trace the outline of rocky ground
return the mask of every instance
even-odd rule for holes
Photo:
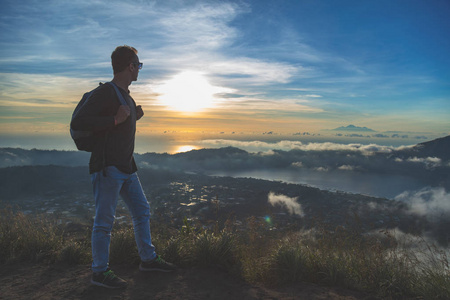
[[[248,284],[223,271],[216,269],[180,269],[173,273],[141,273],[136,266],[124,265],[112,266],[116,273],[128,281],[129,285],[126,289],[116,290],[111,290],[91,285],[90,280],[91,273],[88,265],[73,266],[69,267],[50,265],[20,263],[22,264],[5,265],[0,268],[0,299],[93,299],[97,300],[108,299],[191,299],[195,300],[212,299],[301,299],[309,300],[320,299],[340,299],[344,300],[363,299],[378,299],[369,295],[339,288],[332,288],[303,283],[289,286],[270,288]]]

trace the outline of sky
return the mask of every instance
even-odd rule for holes
[[[346,136],[395,139],[410,138],[430,139],[450,135],[450,0],[393,0],[370,1],[352,0],[330,1],[323,0],[275,1],[122,1],[90,0],[54,1],[46,0],[32,1],[0,0],[2,5],[0,16],[0,136],[67,135],[72,111],[84,93],[113,78],[110,57],[115,47],[126,44],[137,48],[140,61],[144,64],[137,81],[130,86],[131,96],[144,108],[145,116],[138,123],[138,135],[164,136],[168,134],[201,135],[209,139],[222,135],[228,139],[261,139],[268,136],[278,136],[280,140],[309,135],[336,136],[335,128],[351,125],[373,129],[370,133],[350,133]]]

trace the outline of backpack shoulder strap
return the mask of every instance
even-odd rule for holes
[[[128,106],[128,103],[126,101],[123,97],[116,84],[112,82],[105,82],[110,85],[115,89],[116,93],[119,98],[120,101],[122,105]]]

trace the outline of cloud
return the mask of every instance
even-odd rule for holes
[[[428,169],[436,168],[437,167],[444,166],[447,164],[443,164],[442,159],[435,157],[411,157],[404,159],[398,157],[394,159],[395,162],[400,163],[407,162],[415,164],[423,164]]]
[[[79,82],[79,78],[90,78],[94,82],[108,80],[112,74],[109,59],[109,55],[115,46],[125,43],[136,47],[139,51],[140,59],[145,62],[143,73],[149,70],[152,74],[151,80],[143,74],[138,82],[132,88],[136,99],[143,100],[146,105],[154,104],[157,97],[154,92],[155,88],[177,74],[187,70],[204,72],[211,84],[222,87],[236,95],[240,95],[236,102],[238,106],[243,101],[249,101],[255,106],[262,107],[258,99],[249,99],[252,87],[270,84],[288,83],[301,71],[305,71],[299,64],[282,61],[269,57],[257,57],[241,49],[237,52],[232,49],[245,30],[232,23],[236,18],[251,12],[250,6],[246,4],[221,1],[207,1],[186,3],[177,1],[150,2],[132,1],[113,2],[101,1],[77,1],[63,4],[53,3],[43,0],[39,6],[31,5],[24,8],[18,5],[12,5],[6,8],[9,21],[4,37],[19,35],[20,38],[8,40],[8,49],[0,50],[4,54],[0,60],[0,68],[6,71],[14,77],[21,77],[22,73],[55,75],[60,78],[67,76],[67,81]],[[54,94],[67,95],[59,89],[44,89],[45,85],[33,80],[28,84],[22,83],[18,89],[12,88],[16,83],[14,78],[6,77],[2,80],[6,87],[3,91],[24,99],[44,97],[46,100]],[[293,109],[305,112],[317,112],[321,110],[303,105],[289,104],[289,110]],[[265,106],[268,111],[276,100],[272,100]],[[223,101],[229,110],[236,107],[228,105],[229,101]],[[25,90],[30,96],[25,97],[21,95]],[[51,84],[54,80],[48,78],[45,82]],[[85,90],[90,86],[88,82],[81,90]],[[259,90],[259,97],[266,92]],[[277,103],[278,108],[287,106]]]
[[[398,134],[392,134],[392,136],[390,137],[395,138],[401,138],[406,139],[404,138],[409,138],[409,136],[405,134],[402,135]]]
[[[249,151],[259,152],[270,151],[268,150],[279,149],[288,150],[292,149],[296,147],[300,147],[302,144],[301,142],[289,141],[282,141],[275,143],[269,143],[261,141],[240,141],[236,140],[216,139],[212,139],[208,140],[203,140],[198,142],[205,147],[225,147],[230,146],[235,147]]]
[[[301,162],[294,162],[290,165],[294,167],[300,168],[304,167],[303,163]]]
[[[293,76],[301,70],[301,68],[286,63],[276,62],[271,62],[263,61],[251,58],[242,57],[235,59],[227,59],[226,61],[212,62],[209,66],[209,68],[213,73],[221,75],[227,75],[232,78],[226,81],[241,84],[243,83],[253,85],[264,85],[270,83],[288,83]]]
[[[447,193],[445,189],[441,187],[428,187],[422,189],[418,191],[406,191],[394,198],[398,200],[408,204],[410,213],[414,213],[419,215],[428,217],[430,221],[437,217],[446,217],[450,216],[450,193]]]
[[[390,153],[396,150],[405,149],[404,145],[400,147],[387,146],[372,144],[366,145],[357,143],[349,144],[342,144],[329,142],[317,143],[303,143],[299,141],[283,140],[275,143],[271,143],[260,141],[244,141],[220,139],[212,139],[208,140],[203,140],[198,142],[205,146],[222,147],[231,146],[243,149],[249,151],[264,151],[277,149],[287,151],[291,150],[314,151],[343,151],[360,152],[369,155],[375,153]]]
[[[437,167],[441,165],[442,161],[440,158],[434,157],[419,158],[417,157],[411,157],[406,160],[409,162],[418,163],[422,163],[426,165],[426,167],[430,168]]]
[[[373,135],[372,136],[372,137],[381,138],[389,138],[389,136],[382,134],[375,134]]]
[[[203,3],[195,5],[182,7],[181,9],[170,8],[164,15],[156,15],[158,23],[164,33],[167,42],[180,46],[185,50],[208,50],[219,49],[225,46],[230,45],[238,34],[235,28],[229,25],[234,18],[245,11],[242,6],[231,3],[218,3],[212,4]]]
[[[356,169],[356,167],[349,165],[343,165],[337,168],[340,170],[351,171],[352,171]]]
[[[370,138],[370,136],[366,136],[361,134],[347,134],[344,136],[349,137],[354,137],[361,138],[365,137]],[[338,134],[337,136],[339,136]],[[340,136],[342,136],[341,134]]]
[[[283,206],[287,208],[290,214],[294,214],[303,217],[304,213],[301,206],[302,205],[297,202],[298,197],[293,198],[280,194],[276,194],[272,192],[271,191],[268,195],[268,202],[273,206],[278,205]]]
[[[246,55],[245,51],[239,51],[238,56],[233,49],[233,45],[242,34],[241,29],[231,24],[234,19],[250,11],[247,5],[240,5],[228,2],[204,2],[200,4],[175,6],[159,4],[154,7],[159,13],[151,15],[144,23],[150,22],[148,32],[154,32],[158,27],[157,36],[159,47],[155,47],[150,44],[146,47],[144,57],[148,64],[159,69],[167,75],[172,76],[176,73],[188,70],[205,72],[211,80],[213,84],[232,88],[244,95],[248,95],[250,91],[244,91],[250,86],[259,86],[271,83],[285,83],[290,82],[291,78],[301,71],[307,71],[300,66],[285,62],[263,58],[257,58]],[[167,78],[156,78],[155,81],[166,80]]]
[[[38,105],[51,106],[72,105],[81,98],[82,94],[87,91],[96,87],[96,85],[88,80],[81,78],[72,78],[65,76],[59,76],[44,74],[28,74],[6,73],[0,73],[0,104],[7,106],[31,106]],[[46,97],[44,98],[35,98],[37,97]]]
[[[429,74],[414,75],[396,74],[389,76],[371,70],[372,65],[361,66],[359,58],[348,59],[348,55],[342,55],[339,48],[309,43],[314,35],[314,28],[304,27],[301,22],[308,23],[307,18],[297,17],[306,11],[300,2],[292,5],[292,14],[278,7],[267,8],[267,3],[256,1],[220,1],[216,0],[200,1],[137,1],[133,0],[117,1],[41,1],[27,1],[27,5],[20,5],[13,1],[6,1],[2,7],[4,16],[0,21],[3,32],[1,40],[3,46],[0,50],[0,69],[7,73],[48,74],[64,75],[75,80],[82,77],[94,80],[109,78],[112,74],[108,56],[115,46],[125,43],[136,47],[144,64],[142,77],[135,85],[145,85],[159,84],[178,73],[188,70],[206,72],[212,85],[233,89],[233,94],[251,101],[250,96],[284,107],[283,99],[304,99],[314,100],[315,107],[294,107],[299,112],[323,112],[320,125],[334,118],[344,118],[366,112],[365,122],[383,122],[375,118],[367,101],[347,100],[356,95],[369,94],[381,101],[390,101],[396,111],[403,111],[402,101],[392,101],[393,89],[412,87],[425,86],[436,81]],[[410,117],[401,121],[395,113],[397,124],[413,124],[422,128],[420,122],[409,122],[413,113],[410,109],[407,113]],[[435,99],[435,105],[426,112],[441,112],[445,100]],[[284,116],[272,112],[272,106],[266,106],[265,111],[277,120],[285,120]],[[434,124],[442,123],[442,114],[434,114]],[[302,122],[304,116],[298,114],[291,118]],[[40,94],[32,97],[47,99],[46,95]],[[373,90],[375,86],[383,86],[383,89]],[[400,93],[406,97],[412,96],[407,93]]]

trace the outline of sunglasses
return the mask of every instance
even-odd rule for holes
[[[143,63],[139,62],[137,63],[132,63],[133,65],[138,66],[138,69],[142,69],[143,65]]]

